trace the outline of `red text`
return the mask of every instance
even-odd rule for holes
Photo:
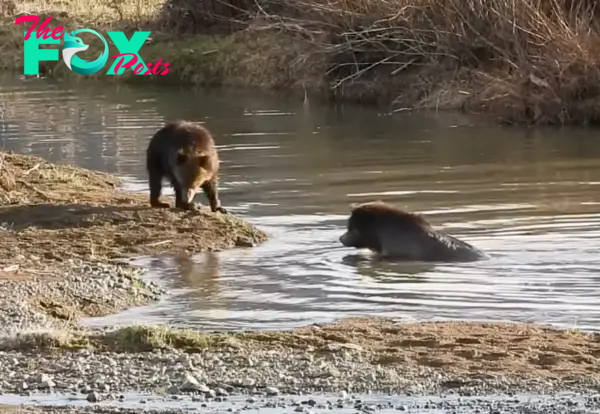
[[[112,55],[113,58],[119,58],[116,64],[115,68],[115,72],[118,72],[122,65],[125,69],[130,68],[136,63],[138,59],[136,55],[132,53],[122,53],[124,54]],[[147,62],[147,69],[142,75],[147,75],[151,74],[156,75],[166,75],[169,71],[169,62],[163,62],[160,57],[159,60],[155,65],[151,62]],[[144,67],[143,63],[139,63],[133,68],[134,74],[140,74]],[[128,62],[124,64],[125,56],[132,56]],[[164,67],[164,70],[159,73],[161,63]]]
[[[58,40],[62,38],[64,34],[64,26],[59,26],[55,27],[49,34],[50,28],[46,27],[49,23],[53,17],[49,17],[41,24],[36,32],[36,38],[40,38],[42,35],[45,40],[51,37],[56,40]],[[39,22],[39,17],[35,15],[27,15],[18,17],[15,21],[15,24],[19,25],[25,22],[34,21],[34,23],[27,32],[25,36],[25,40],[28,40],[30,38],[31,34]]]

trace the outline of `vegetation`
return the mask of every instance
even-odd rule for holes
[[[377,104],[396,110],[439,109],[459,109],[490,114],[505,122],[597,124],[600,120],[600,33],[595,1],[589,0],[208,0],[101,0],[93,2],[87,0],[53,1],[35,0],[15,5],[17,12],[48,13],[68,26],[123,30],[152,30],[152,41],[143,47],[140,54],[148,61],[169,61],[172,69],[167,75],[152,77],[169,82],[188,82],[199,85],[231,85],[256,86],[300,93],[304,91],[319,97]],[[22,54],[21,28],[13,25],[4,32],[13,32],[13,49]],[[63,62],[44,63],[44,71],[55,69],[54,75],[68,74]],[[129,73],[124,79],[147,80]],[[97,53],[90,47],[90,57]]]

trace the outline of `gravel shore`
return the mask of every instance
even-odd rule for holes
[[[140,278],[146,269],[124,265],[88,262],[72,259],[62,263],[57,263],[52,266],[52,273],[59,274],[60,278],[47,277],[42,270],[40,277],[23,280],[0,280],[0,336],[42,328],[65,329],[77,329],[79,318],[89,316],[102,316],[112,314],[133,306],[141,306],[159,298],[165,291],[153,283],[147,283]]]
[[[238,395],[250,395],[254,398],[325,393],[334,393],[344,395],[377,393],[419,395],[437,395],[448,393],[465,397],[495,393],[550,393],[561,391],[598,394],[600,387],[599,355],[600,345],[599,335],[549,329],[526,324],[402,323],[386,319],[361,318],[284,332],[204,333],[171,329],[167,327],[128,327],[111,330],[81,332],[77,334],[61,332],[33,333],[4,339],[0,346],[0,364],[6,374],[0,379],[0,392],[22,394],[55,391],[85,397],[91,402],[118,399],[121,393],[146,393],[180,399],[187,395],[195,402],[216,401]],[[488,349],[495,349],[495,361],[490,361]],[[439,363],[443,357],[449,364]]]
[[[487,376],[477,372],[469,376],[424,367],[406,366],[378,366],[373,364],[372,355],[358,351],[346,350],[320,356],[300,350],[280,349],[281,350],[206,351],[190,354],[175,350],[164,353],[99,353],[88,350],[42,354],[14,351],[0,353],[0,363],[6,375],[0,381],[0,393],[18,393],[52,389],[74,394],[95,395],[94,400],[106,399],[111,394],[134,392],[175,395],[196,394],[201,399],[243,394],[271,395],[328,392],[365,393],[374,392],[422,394],[427,395],[454,390],[467,396],[499,392],[550,392],[560,390],[600,389],[597,376],[573,378],[567,382],[558,379],[514,377],[505,373]]]

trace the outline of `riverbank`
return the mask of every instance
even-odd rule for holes
[[[14,25],[14,15],[26,13],[53,17],[51,26],[64,25],[70,30],[89,27],[99,30],[123,30],[130,36],[132,30],[152,30],[150,38],[139,52],[147,62],[169,61],[171,69],[167,75],[135,76],[130,70],[122,76],[107,77],[104,71],[85,77],[70,72],[62,62],[43,62],[40,67],[44,76],[112,81],[159,82],[178,85],[255,87],[303,96],[305,90],[311,98],[374,104],[391,111],[430,109],[458,109],[487,115],[503,123],[574,124],[598,123],[600,119],[600,93],[596,86],[600,77],[600,64],[596,52],[600,45],[600,35],[594,3],[584,0],[557,2],[526,1],[522,2],[442,0],[423,2],[419,0],[369,1],[358,0],[335,2],[331,0],[275,2],[269,0],[224,2],[205,0],[200,7],[197,2],[185,0],[125,0],[117,2],[89,2],[85,0],[67,0],[51,4],[43,1],[15,2],[4,0],[4,4],[13,4],[12,14],[5,12],[7,25],[1,34],[7,55],[3,62],[6,69],[22,73],[23,55],[22,27]],[[81,38],[90,43],[90,49],[80,53],[80,58],[95,59],[95,38],[84,33]]]
[[[0,392],[34,395],[51,391],[89,397],[95,401],[120,399],[120,394],[155,395],[198,405],[215,403],[239,396],[250,396],[253,403],[271,397],[288,399],[293,396],[333,393],[345,400],[355,394],[376,393],[405,395],[461,395],[465,397],[490,394],[549,393],[569,391],[597,396],[600,378],[597,368],[600,356],[600,335],[558,330],[527,324],[492,323],[409,323],[377,318],[354,318],[334,323],[308,326],[291,331],[203,333],[161,327],[126,327],[112,330],[67,333],[63,331],[24,334],[17,337],[4,337],[0,343],[0,361],[8,374],[0,380]]]
[[[130,265],[125,261],[132,256],[162,253],[186,254],[254,246],[266,240],[266,234],[232,215],[213,214],[205,205],[200,211],[192,212],[149,208],[147,196],[121,191],[120,180],[113,176],[68,165],[56,165],[38,157],[0,152],[0,309],[0,333],[38,327],[76,327],[79,318],[89,316],[102,316],[158,299],[164,292],[154,284],[144,282],[140,277],[145,270]]]
[[[285,331],[242,332],[201,332],[161,326],[130,326],[117,328],[87,329],[78,324],[81,317],[108,314],[155,300],[165,292],[142,279],[142,271],[123,262],[126,256],[139,253],[192,252],[257,244],[268,236],[237,218],[203,211],[185,212],[151,209],[145,196],[120,191],[120,180],[110,175],[66,165],[54,165],[41,158],[8,153],[0,153],[0,364],[6,374],[0,380],[0,395],[38,397],[50,392],[79,397],[89,408],[36,408],[28,412],[113,412],[108,408],[92,408],[97,401],[125,401],[120,395],[147,395],[201,407],[236,398],[253,407],[287,407],[307,411],[321,407],[364,409],[366,403],[351,394],[378,393],[408,395],[475,395],[570,391],[591,396],[589,405],[598,406],[600,402],[592,399],[600,386],[600,335],[571,330],[557,330],[530,324],[448,322],[444,323],[412,323],[376,318],[359,318]],[[326,392],[344,396],[319,403],[312,396]],[[394,409],[409,403],[399,402]]]

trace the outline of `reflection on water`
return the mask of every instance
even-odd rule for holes
[[[131,190],[147,191],[143,161],[148,139],[166,119],[182,118],[206,122],[215,134],[223,159],[221,183],[224,206],[271,233],[271,240],[256,248],[234,250],[188,258],[165,256],[141,260],[153,269],[152,275],[174,291],[174,296],[156,305],[89,322],[94,323],[166,322],[201,328],[285,328],[347,316],[370,314],[417,319],[457,319],[538,321],[592,329],[600,323],[600,247],[593,241],[600,238],[600,161],[600,139],[587,129],[527,130],[476,125],[460,116],[433,117],[422,115],[385,116],[367,108],[312,106],[307,114],[300,102],[235,91],[190,92],[182,90],[136,89],[80,84],[76,87],[36,81],[21,83],[5,79],[0,90],[0,146],[20,152],[41,155],[55,162],[68,162],[129,177]],[[492,258],[481,262],[448,264],[395,263],[361,255],[338,244],[352,203],[381,199],[425,214],[434,225],[486,251]]]

